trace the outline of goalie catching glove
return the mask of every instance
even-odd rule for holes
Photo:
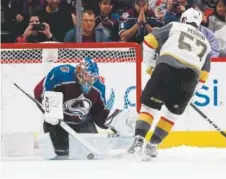
[[[43,105],[45,113],[44,114],[44,118],[46,122],[52,125],[56,125],[59,124],[60,120],[63,120],[63,94],[61,92],[57,92],[47,91],[44,94]]]
[[[109,127],[109,128],[122,136],[133,136],[134,134],[135,124],[137,116],[137,112],[131,109],[117,110],[119,109],[112,109],[109,114],[107,119],[105,123],[106,126]]]

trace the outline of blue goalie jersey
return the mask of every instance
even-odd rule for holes
[[[69,65],[62,65],[54,68],[48,73],[46,77],[41,80],[37,85],[34,90],[35,98],[40,102],[42,102],[43,94],[46,91],[54,91],[63,93],[63,103],[64,119],[68,124],[83,125],[93,120],[99,127],[106,129],[107,128],[104,123],[110,111],[105,108],[106,99],[105,101],[105,87],[103,78],[98,78],[91,88],[87,94],[83,93],[81,86],[76,78],[76,67]]]

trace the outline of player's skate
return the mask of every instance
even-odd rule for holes
[[[142,150],[142,145],[143,147],[144,141],[145,139],[143,137],[139,136],[135,136],[135,137],[134,141],[132,145],[128,150],[127,152],[130,154],[141,154]]]
[[[158,144],[153,144],[148,142],[144,144],[142,152],[142,156],[141,160],[144,161],[149,161],[153,158],[157,157],[158,153],[157,148],[158,148]]]

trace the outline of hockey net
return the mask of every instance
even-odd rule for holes
[[[29,99],[14,86],[13,83],[17,84],[28,93],[33,95],[33,90],[36,85],[53,67],[64,64],[76,65],[80,60],[87,57],[91,58],[98,63],[100,71],[100,75],[104,77],[106,81],[106,86],[110,85],[110,91],[109,96],[106,97],[109,104],[121,109],[131,107],[139,109],[140,106],[138,98],[135,96],[140,96],[141,92],[141,49],[140,45],[133,43],[76,43],[72,44],[52,43],[46,43],[42,44],[2,44],[1,52],[2,98],[2,122],[3,149],[4,155],[8,156],[19,155],[13,150],[15,147],[27,145],[34,145],[36,135],[42,132],[42,115],[33,102]],[[30,151],[23,151],[20,155],[32,153],[34,151],[28,150]],[[18,142],[14,143],[10,142],[12,139]]]

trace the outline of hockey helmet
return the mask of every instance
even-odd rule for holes
[[[202,16],[203,16],[201,11],[197,9],[191,8],[188,9],[184,12],[182,14],[180,20],[180,22],[185,23],[191,24],[195,24],[198,28],[199,27],[202,21]]]
[[[76,69],[77,79],[78,79],[80,84],[82,87],[83,92],[88,93],[91,87],[95,82],[98,79],[99,75],[99,69],[96,63],[93,59],[89,58],[85,58],[77,65]]]

